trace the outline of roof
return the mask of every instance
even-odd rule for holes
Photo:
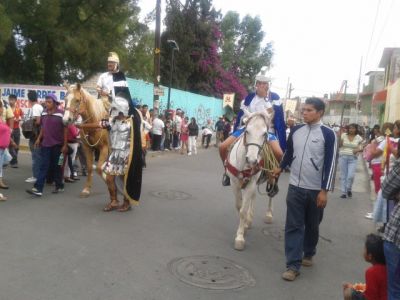
[[[367,76],[375,75],[384,74],[384,71],[382,70],[372,70],[374,71],[370,71],[365,74]]]

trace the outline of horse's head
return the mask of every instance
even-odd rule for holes
[[[246,160],[249,165],[254,166],[258,163],[260,154],[265,142],[267,141],[268,131],[271,119],[271,115],[270,115],[265,112],[249,113],[245,110],[245,123],[244,144],[246,148]]]
[[[65,97],[65,111],[63,119],[64,124],[69,124],[75,121],[79,114],[83,112],[81,107],[84,97],[83,89],[79,83],[75,85],[63,85],[67,88],[67,93]]]

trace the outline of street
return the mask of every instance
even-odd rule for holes
[[[265,195],[257,195],[253,228],[247,232],[245,250],[240,252],[233,249],[234,237],[239,221],[231,188],[221,186],[222,167],[216,147],[206,150],[200,149],[197,156],[186,156],[175,153],[155,154],[150,153],[144,173],[142,195],[139,206],[126,213],[101,211],[109,199],[106,186],[96,174],[92,194],[88,199],[79,198],[85,177],[74,183],[67,183],[63,194],[51,194],[52,186],[46,186],[42,198],[35,198],[24,191],[32,185],[23,181],[31,176],[30,153],[20,152],[20,167],[16,169],[6,168],[4,178],[10,189],[1,191],[10,199],[0,205],[0,300],[117,299],[156,300],[227,299],[342,299],[342,282],[364,282],[364,270],[369,266],[363,259],[364,241],[366,234],[374,231],[373,222],[363,216],[372,209],[369,193],[369,180],[363,165],[359,160],[352,199],[340,199],[339,180],[337,175],[335,192],[329,194],[328,203],[320,229],[320,239],[313,267],[301,269],[301,274],[295,282],[287,282],[281,279],[281,274],[285,269],[284,244],[285,201],[289,174],[283,173],[279,182],[280,192],[274,199],[274,224],[264,224],[263,219],[267,206]]]

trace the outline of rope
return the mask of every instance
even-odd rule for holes
[[[267,143],[265,143],[262,150],[263,164],[264,165],[260,167],[263,172],[268,173],[272,173],[273,169],[279,167],[279,163],[274,155],[270,145]],[[257,190],[260,195],[268,195],[268,192],[264,193],[260,191],[260,185],[262,184],[257,184]],[[266,174],[267,178],[266,180],[268,186],[268,174]]]
[[[270,173],[274,170],[272,169],[279,167],[279,164],[272,150],[270,145],[267,143],[265,143],[263,148],[262,151],[262,156],[264,160],[264,165],[260,168],[263,170]]]

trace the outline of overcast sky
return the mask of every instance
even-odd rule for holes
[[[383,49],[387,47],[400,47],[400,18],[395,16],[400,12],[400,1],[396,0],[281,0],[271,1],[249,0],[214,0],[213,3],[216,8],[221,10],[223,14],[230,10],[239,12],[241,17],[247,14],[254,16],[258,15],[262,21],[265,34],[265,42],[273,42],[275,52],[271,73],[273,80],[271,89],[279,93],[281,97],[285,97],[288,77],[294,88],[291,96],[320,96],[324,94],[338,91],[343,80],[348,80],[349,92],[356,92],[361,59],[363,57],[362,74],[378,68]],[[138,0],[143,15],[154,8],[157,0]],[[162,19],[165,15],[165,2],[162,0]],[[366,80],[363,75],[362,82]]]

